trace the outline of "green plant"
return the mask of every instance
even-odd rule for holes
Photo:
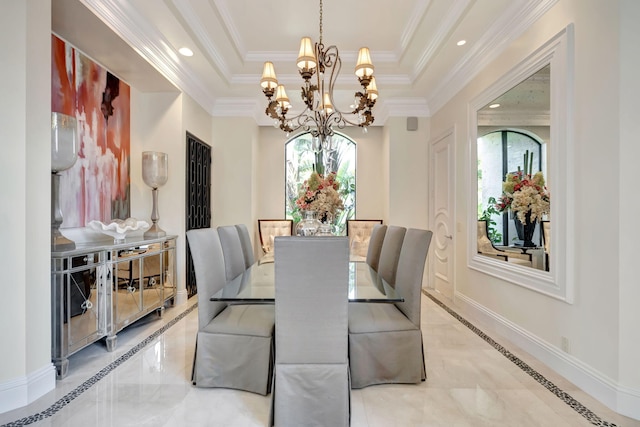
[[[497,202],[494,197],[489,197],[488,201],[488,205],[486,209],[482,213],[479,219],[487,221],[488,235],[489,239],[494,243],[502,243],[502,234],[497,231],[496,226],[497,224],[492,218],[493,215],[500,215],[500,213],[495,206]]]

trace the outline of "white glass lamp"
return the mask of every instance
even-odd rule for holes
[[[51,112],[51,169],[52,173],[51,186],[51,244],[52,250],[62,250],[75,249],[75,243],[62,235],[59,229],[63,221],[62,211],[60,206],[59,193],[61,172],[70,168],[74,165],[77,159],[79,150],[79,144],[77,126],[77,122],[75,118],[58,112]]]
[[[146,151],[142,153],[142,174],[145,184],[152,188],[153,206],[151,217],[152,225],[144,234],[144,238],[153,238],[166,236],[166,232],[159,227],[157,223],[159,219],[158,208],[158,188],[166,183],[168,178],[168,154],[159,152]]]

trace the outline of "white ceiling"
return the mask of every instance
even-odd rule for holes
[[[261,124],[271,124],[264,114],[266,100],[259,86],[263,62],[269,60],[274,63],[279,82],[286,86],[295,112],[303,106],[297,95],[302,82],[295,65],[300,37],[307,36],[318,42],[319,30],[319,0],[52,0],[52,30],[138,90],[148,92],[181,90],[189,95],[213,116],[250,116]],[[325,46],[336,45],[342,58],[342,71],[338,81],[335,99],[339,109],[346,110],[360,87],[353,73],[358,49],[364,45],[370,48],[380,97],[374,111],[377,125],[383,124],[388,116],[429,116],[443,105],[489,61],[557,1],[551,0],[323,0],[323,41]],[[188,58],[178,54],[177,49],[188,46],[196,54]],[[468,42],[460,47],[455,44],[463,38]]]

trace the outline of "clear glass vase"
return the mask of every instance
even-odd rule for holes
[[[320,220],[320,225],[318,229],[317,236],[333,236],[333,215],[327,212],[322,215],[322,217],[318,219]]]
[[[303,219],[297,224],[296,229],[296,234],[299,236],[315,236],[317,233],[321,223],[316,216],[316,211],[312,210],[304,210],[303,213]]]

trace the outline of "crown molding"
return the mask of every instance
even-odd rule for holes
[[[414,36],[419,24],[424,18],[431,1],[432,0],[420,0],[422,1],[417,1],[414,9],[410,17],[400,38],[400,42],[396,49],[396,56],[398,61],[403,57],[404,53]]]
[[[244,57],[245,62],[263,62],[268,61],[276,63],[278,62],[291,63],[294,70],[295,65],[299,52],[291,50],[292,51],[250,51],[245,54]],[[372,61],[375,63],[396,63],[400,60],[398,56],[395,52],[389,51],[372,51]],[[347,62],[355,64],[357,61],[358,52],[354,51],[340,51],[340,56],[341,60]]]
[[[425,70],[428,64],[448,37],[451,32],[451,30],[461,18],[469,5],[470,0],[457,0],[448,11],[447,15],[442,21],[435,35],[430,40],[415,66],[412,73],[412,80],[416,80]]]
[[[198,41],[203,47],[209,58],[212,58],[214,65],[227,84],[231,81],[232,73],[223,57],[219,52],[219,48],[213,43],[212,38],[208,36],[206,26],[202,21],[199,16],[187,2],[183,0],[173,0],[174,5],[185,21],[189,23],[190,27]]]
[[[424,50],[410,74],[375,74],[381,90],[381,97],[376,108],[377,126],[385,117],[402,116],[428,117],[444,105],[482,69],[499,55],[507,46],[553,6],[559,0],[525,0],[512,2],[505,14],[497,18],[493,25],[441,81],[427,98],[406,98],[384,99],[384,86],[410,86],[426,68],[451,28],[469,6],[471,0],[456,0],[440,26],[435,37]],[[227,116],[234,115],[255,117],[258,123],[262,123],[265,116],[258,102],[244,99],[217,98],[211,88],[195,77],[195,73],[179,56],[169,42],[131,3],[118,0],[79,0],[169,81],[192,98],[213,116]],[[194,33],[212,60],[214,66],[228,85],[251,85],[259,83],[260,75],[254,74],[233,75],[217,48],[206,34],[206,27],[187,1],[181,0],[170,0],[185,20],[191,23]],[[290,62],[294,71],[297,51],[261,52],[244,52],[243,43],[228,13],[227,0],[210,0],[211,7],[216,10],[224,24],[238,54],[247,61],[263,62],[267,60]],[[380,63],[391,63],[398,62],[411,38],[415,36],[417,25],[431,4],[431,0],[421,0],[416,3],[415,11],[396,51],[384,51],[375,53],[375,62]],[[279,75],[279,79],[283,84],[295,85],[301,81],[297,73]],[[338,78],[338,84],[348,86],[354,83],[350,73],[342,73]],[[345,51],[340,54],[344,61],[356,62],[357,51]]]
[[[400,98],[388,99],[381,103],[379,111],[381,116],[390,117],[430,117],[430,110],[426,100],[427,99],[416,97],[414,98]]]
[[[551,116],[550,111],[543,112],[533,111],[520,111],[517,113],[503,112],[483,111],[478,113],[478,126],[549,126],[550,124]]]
[[[81,0],[79,1],[96,15],[120,37],[124,40],[143,58],[152,65],[168,80],[186,93],[207,110],[210,111],[213,107],[211,101],[214,97],[213,93],[198,80],[193,78],[194,73],[189,72],[188,67],[180,61],[178,54],[173,49],[169,41],[146,20],[130,3],[113,0]]]
[[[243,58],[246,51],[245,47],[237,27],[234,22],[227,6],[228,1],[222,0],[213,0],[213,5],[224,25],[233,43],[233,47],[239,58]]]
[[[508,11],[499,18],[493,25],[454,67],[437,86],[428,99],[428,103],[432,111],[437,111],[441,108],[463,87],[467,84],[483,69],[501,53],[514,40],[519,36],[554,5],[559,0],[533,0],[524,2],[513,2]]]

